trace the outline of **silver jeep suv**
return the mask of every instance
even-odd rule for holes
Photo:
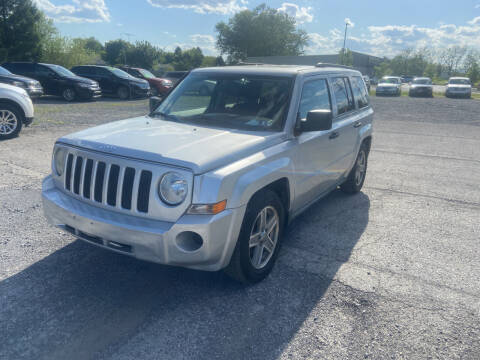
[[[150,115],[115,122],[92,128],[60,138],[53,149],[52,174],[43,181],[44,212],[51,223],[90,243],[141,259],[166,264],[210,271],[224,269],[233,277],[244,282],[258,282],[270,272],[277,256],[286,225],[316,201],[338,187],[349,194],[359,192],[364,182],[372,136],[373,112],[361,73],[351,69],[325,64],[314,66],[242,66],[198,69],[193,71],[159,104],[152,103]],[[213,88],[208,94],[197,91],[206,83]]]

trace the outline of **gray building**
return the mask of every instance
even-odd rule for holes
[[[294,56],[277,56],[251,57],[247,58],[246,63],[257,63],[281,65],[315,65],[318,63],[327,63],[340,64],[341,60],[338,54],[332,55],[316,55]],[[373,76],[375,67],[385,60],[379,57],[352,51],[353,61],[353,67],[365,75]]]

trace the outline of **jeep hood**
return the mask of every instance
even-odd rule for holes
[[[252,132],[204,127],[188,124],[178,123],[145,116],[136,118],[118,121],[88,129],[62,137],[58,142],[86,149],[143,160],[184,167],[191,169],[196,174],[201,174],[228,164],[258,152],[283,141],[284,134],[275,132]]]

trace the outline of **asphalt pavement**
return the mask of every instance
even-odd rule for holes
[[[247,287],[234,282],[221,273],[206,273],[142,262],[83,243],[47,224],[42,212],[41,179],[49,173],[52,148],[56,137],[95,124],[147,113],[147,101],[66,104],[44,101],[36,103],[37,121],[16,139],[0,142],[0,342],[0,359],[365,359],[479,359],[480,350],[480,101],[453,99],[371,98],[376,113],[374,138],[365,185],[360,195],[348,196],[337,190],[307,211],[290,226],[277,263],[271,275],[262,283]]]

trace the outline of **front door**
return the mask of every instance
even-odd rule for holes
[[[296,147],[295,162],[295,200],[294,207],[296,211],[307,205],[328,189],[334,184],[336,174],[334,164],[335,158],[335,154],[331,143],[336,140],[331,138],[332,131],[328,131],[304,132],[297,137],[298,143]],[[332,110],[331,98],[327,80],[323,78],[316,77],[305,81],[302,91],[300,102],[298,109],[298,119],[305,119],[309,111],[322,109],[325,110]]]
[[[35,67],[35,72],[36,78],[41,84],[44,90],[45,94],[50,95],[59,95],[61,86],[60,82],[61,80],[59,76],[55,72],[44,65],[36,64]]]

